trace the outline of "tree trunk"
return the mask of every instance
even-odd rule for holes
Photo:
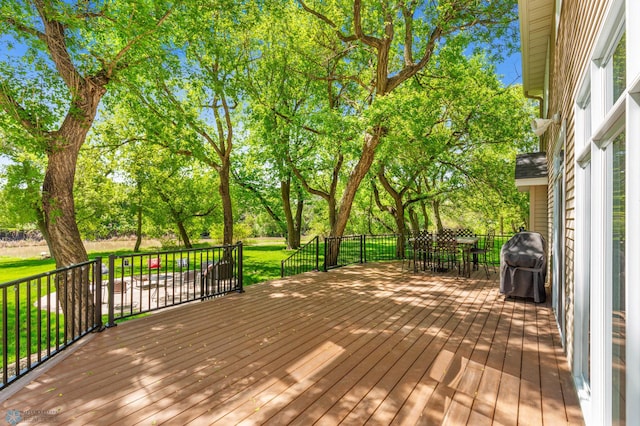
[[[361,157],[350,175],[340,203],[340,207],[337,216],[331,226],[331,231],[330,236],[335,237],[342,237],[346,228],[354,199],[360,184],[369,170],[374,159],[376,149],[380,141],[382,131],[379,127],[376,132],[372,134],[367,133],[365,136],[365,141],[363,145]],[[339,239],[332,239],[330,245],[327,256],[326,262],[328,266],[333,266],[337,265],[339,253]],[[330,205],[330,216],[332,210],[335,211]]]
[[[332,236],[342,236],[344,229],[338,233],[334,232],[338,219],[338,214],[336,206],[337,201],[334,194],[330,194],[332,195],[327,199],[328,207],[329,220],[330,234]],[[348,219],[348,213],[347,215],[347,221]],[[345,223],[346,226],[346,220]]]
[[[287,244],[287,249],[297,249],[298,247],[295,243],[295,228],[293,215],[291,207],[290,192],[291,180],[288,176],[287,179],[282,179],[280,182],[281,195],[285,217],[287,232],[286,238]]]
[[[405,251],[405,238],[406,234],[405,217],[405,206],[403,202],[403,190],[398,191],[393,187],[384,174],[384,165],[381,165],[377,175],[379,180],[389,196],[393,199],[394,207],[386,210],[392,215],[396,225],[396,232],[400,235],[396,248],[396,258],[403,258]],[[374,193],[377,203],[382,207],[383,207],[378,195],[374,185]]]
[[[294,239],[293,243],[297,249],[301,246],[301,239],[302,225],[304,205],[304,200],[302,190],[298,185],[296,189],[297,196],[295,221],[294,234]]]
[[[143,217],[142,198],[142,185],[140,181],[137,181],[137,189],[138,203],[136,207],[136,241],[134,247],[134,252],[138,253],[140,250],[142,239],[142,221]]]
[[[425,202],[423,201],[421,201],[421,208],[423,215],[424,222],[423,225],[423,229],[426,231],[428,231],[429,227],[429,223],[428,216],[429,218],[427,206]]]
[[[297,198],[295,216],[294,216],[291,205],[291,178],[289,175],[286,180],[281,180],[281,193],[287,228],[287,249],[296,249],[300,248],[301,242],[301,230],[304,201],[301,191],[299,187],[296,188]]]
[[[51,241],[46,224],[44,218],[44,213],[42,212],[41,205],[35,207],[37,212],[38,212],[38,216],[36,221],[38,230],[40,231],[47,245],[50,255],[52,251],[51,245]]]
[[[405,251],[405,243],[406,239],[405,237],[407,233],[404,216],[404,206],[401,199],[396,201],[396,212],[394,218],[396,223],[397,231],[400,237],[396,246],[396,258],[402,258]]]
[[[55,259],[58,268],[88,261],[88,257],[77,226],[73,193],[75,173],[79,151],[86,139],[87,134],[95,117],[100,100],[105,91],[103,87],[98,87],[86,82],[72,103],[70,110],[58,131],[50,133],[48,159],[42,189],[42,208],[44,215],[44,222],[49,239],[51,254]],[[87,300],[88,284],[88,273],[74,274],[69,272],[65,278],[58,276],[56,281],[58,294],[63,296],[58,298],[64,316],[67,337],[71,338],[83,328],[83,318],[94,318],[93,294],[88,294],[88,304],[77,303],[81,300]]]
[[[185,246],[185,248],[189,249],[193,247],[191,243],[186,229],[184,225],[184,222],[180,220],[179,219],[176,223],[179,231],[180,236]]]
[[[58,268],[83,262],[87,260],[87,255],[80,236],[75,217],[75,206],[73,196],[73,184],[79,147],[68,146],[64,149],[49,154],[47,168],[43,182],[42,193],[43,209],[45,216],[45,227],[50,239],[51,254],[55,259]]]
[[[134,252],[137,253],[140,251],[141,244],[142,240],[142,216],[143,210],[141,205],[137,205],[137,217],[136,236],[136,240],[134,248]]]
[[[223,244],[228,245],[233,244],[233,211],[230,190],[230,162],[228,158],[225,158],[219,171],[220,184],[219,182],[219,193],[221,198],[223,210]]]
[[[331,228],[331,236],[342,236],[345,231],[354,199],[361,182],[369,170],[374,159],[376,147],[379,145],[382,134],[382,128],[379,126],[373,134],[367,133],[365,136],[365,140],[363,145],[361,157],[350,175],[340,203],[340,207],[336,219]]]
[[[410,223],[410,224],[413,234],[417,234],[420,230],[420,226],[418,216],[414,209],[410,208],[408,212]]]
[[[441,219],[440,212],[439,210],[440,204],[439,200],[433,200],[432,203],[433,210],[436,223],[437,232],[440,233],[443,231],[443,225]]]

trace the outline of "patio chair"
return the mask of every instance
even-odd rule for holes
[[[148,268],[151,269],[160,269],[161,267],[161,262],[160,258],[149,258],[148,261]]]
[[[137,301],[131,301],[127,296],[130,289],[130,283],[126,279],[122,278],[114,279],[113,291],[113,295],[114,307],[119,309],[132,308],[137,308]],[[109,281],[103,281],[103,297],[102,299],[103,303],[108,303],[108,285]]]
[[[200,295],[200,288],[199,284],[201,276],[201,272],[197,270],[189,270],[182,273],[180,277],[180,284],[179,288],[181,300],[187,300],[191,297],[196,298]]]
[[[458,258],[458,249],[457,244],[453,230],[443,230],[443,232],[437,234],[433,256],[432,267],[435,271],[443,272],[448,270],[457,266],[460,270],[460,266]]]
[[[483,247],[477,247],[471,248],[470,253],[473,257],[475,263],[476,259],[479,264],[480,260],[484,266],[486,273],[488,279],[490,277],[489,273],[488,254],[492,252],[494,248],[495,234],[495,230],[489,230],[485,239]],[[496,273],[495,265],[493,265],[494,273]]]
[[[124,295],[128,289],[128,285],[126,281],[122,279],[114,279],[114,301],[117,301],[116,295]],[[109,285],[109,280],[103,280],[102,283],[101,288],[102,294],[101,292],[102,303],[108,303]]]
[[[411,271],[411,265],[414,260],[415,247],[414,244],[415,237],[413,237],[410,232],[406,238],[404,242],[404,252],[402,258],[402,266],[401,271],[405,271],[405,263],[407,266],[407,271]]]
[[[410,248],[409,256],[407,260],[408,270],[411,270],[411,264],[413,261],[413,272],[417,272],[418,268],[418,264],[422,264],[422,270],[426,270],[432,259],[433,238],[432,234],[426,231],[421,231],[413,237],[409,238],[408,245]],[[405,261],[403,258],[403,268]]]
[[[456,236],[459,237],[475,237],[475,235],[471,229],[467,228],[458,228],[456,231]]]
[[[203,266],[203,273],[201,277],[201,282],[202,296],[211,296],[215,294],[221,293],[221,286],[228,285],[233,277],[233,265],[231,261],[223,258],[223,259],[208,264]]]

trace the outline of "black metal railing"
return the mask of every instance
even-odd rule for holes
[[[319,237],[315,235],[315,237],[287,258],[281,261],[281,277],[289,276],[311,271],[319,271],[319,256],[320,252],[319,247]]]
[[[281,276],[283,277],[320,269],[320,264],[323,271],[326,271],[351,264],[401,259],[403,254],[399,244],[400,235],[395,234],[387,234],[383,235],[354,235],[338,237],[325,237],[323,242],[320,242],[319,237],[315,237],[303,247],[281,262]]]
[[[117,320],[184,303],[243,291],[243,244],[239,242],[233,245],[173,251],[123,255],[111,255],[104,263],[102,258],[7,283],[0,284],[0,317],[2,381],[0,389],[8,385],[89,332],[101,329],[106,320],[106,326],[114,326]]]
[[[22,376],[86,334],[102,326],[100,291],[95,291],[100,280],[100,258],[91,261],[9,282],[0,285],[0,332],[2,336],[1,360],[2,368],[2,388]]]
[[[496,234],[494,238],[494,245],[493,250],[489,251],[487,255],[488,263],[498,267],[500,263],[500,253],[502,246],[515,234]],[[485,235],[480,235],[479,246],[482,247],[487,236]]]
[[[402,236],[398,234],[382,234],[380,235],[369,235],[363,236],[365,249],[364,254],[364,262],[372,262],[393,260],[402,259],[402,252],[400,249]]]
[[[401,236],[397,234],[383,234],[381,235],[357,235],[338,237],[329,237],[325,238],[324,249],[324,271],[351,264],[401,259],[402,252],[399,248],[399,243]]]
[[[402,236],[398,234],[385,234],[381,235],[355,235],[339,237],[325,237],[324,242],[320,242],[318,237],[316,237],[281,263],[281,276],[283,277],[316,270],[322,265],[322,270],[326,271],[352,264],[361,263],[402,259],[407,257],[411,249],[409,238],[402,244]],[[489,263],[498,266],[501,248],[513,234],[495,235],[493,250],[488,252],[487,257]],[[472,234],[479,237],[478,246],[483,247],[487,236],[483,234]]]
[[[361,263],[365,262],[365,240],[363,235],[349,235],[351,236],[331,237],[326,237],[324,244],[324,271],[345,266],[352,264]]]
[[[106,279],[104,288],[105,296],[108,301],[108,325],[112,325],[116,320],[189,302],[222,295],[232,292],[242,292],[242,242],[234,245],[139,254],[109,256],[108,267],[104,269]]]

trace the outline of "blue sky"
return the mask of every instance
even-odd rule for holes
[[[520,52],[516,52],[516,53],[506,58],[504,62],[496,65],[496,70],[498,75],[500,75],[503,82],[505,86],[522,83],[522,70],[521,57]]]

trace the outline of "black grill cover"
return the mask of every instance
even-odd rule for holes
[[[533,232],[522,232],[515,235],[502,247],[500,257],[500,292],[508,296],[533,298],[535,302],[540,303],[545,302],[545,285],[547,264],[546,243],[541,234]]]

